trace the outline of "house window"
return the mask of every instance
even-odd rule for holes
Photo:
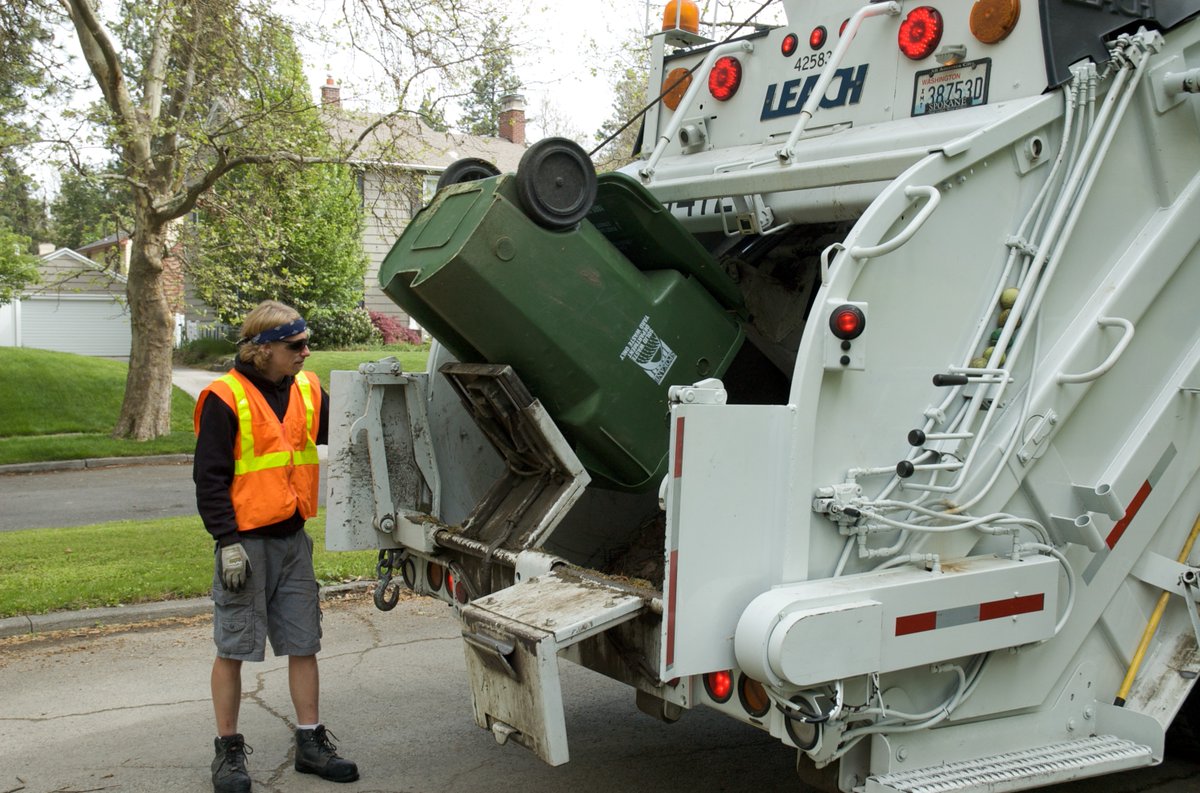
[[[421,201],[423,205],[427,205],[435,195],[439,178],[439,174],[427,174],[423,176]]]

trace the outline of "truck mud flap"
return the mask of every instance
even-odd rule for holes
[[[554,570],[472,602],[462,610],[466,665],[471,686],[476,724],[492,732],[500,744],[511,740],[530,750],[553,767],[567,762],[569,758],[557,654],[567,647],[634,618],[645,606],[643,599],[619,589]]]

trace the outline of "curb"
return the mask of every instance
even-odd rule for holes
[[[22,616],[0,619],[0,639],[16,636],[40,634],[56,631],[147,622],[166,619],[196,616],[212,612],[212,601],[210,597],[198,597],[184,600],[172,600],[124,606],[94,608],[74,611]],[[323,601],[333,596],[369,590],[376,585],[376,581],[357,581],[329,586],[320,588],[320,597]]]
[[[167,454],[124,457],[112,457],[77,460],[55,461],[0,465],[0,475],[34,473],[55,471],[92,469],[123,466],[175,464],[192,463],[193,455],[189,453]]]

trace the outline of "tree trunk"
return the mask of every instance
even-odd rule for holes
[[[172,385],[173,317],[166,298],[162,261],[167,249],[168,229],[166,224],[153,218],[148,208],[136,200],[135,219],[127,291],[132,333],[130,357],[124,399],[113,437],[144,441],[169,434]]]

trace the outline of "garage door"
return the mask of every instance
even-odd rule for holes
[[[122,304],[109,297],[91,296],[63,296],[59,297],[27,297],[21,300],[21,346],[96,356],[121,357],[129,355],[131,338],[129,318]]]

